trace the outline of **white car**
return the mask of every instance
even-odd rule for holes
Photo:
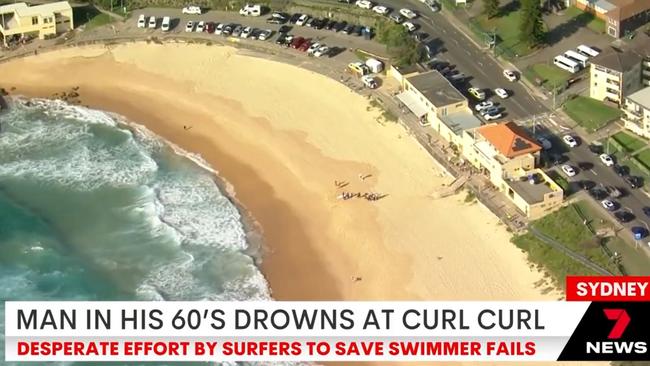
[[[614,162],[611,156],[606,154],[601,154],[599,157],[601,161],[604,165],[609,167],[614,165]]]
[[[475,106],[475,110],[478,111],[489,108],[494,106],[494,102],[490,101],[483,101]]]
[[[315,51],[313,55],[316,57],[320,57],[326,55],[329,51],[329,47],[327,46],[322,46],[316,51]]]
[[[576,175],[576,172],[573,167],[567,164],[561,166],[561,170],[569,177],[572,177]]]
[[[496,95],[503,99],[504,99],[508,98],[509,94],[508,93],[505,89],[501,88],[496,88],[494,91]]]
[[[155,29],[157,25],[156,17],[152,16],[149,19],[148,24],[148,28]]]
[[[202,12],[200,7],[198,6],[187,6],[182,9],[182,13],[185,14],[191,14],[200,15]]]
[[[517,80],[517,76],[516,75],[513,71],[507,69],[503,71],[503,75],[508,81],[513,82]]]
[[[484,117],[486,121],[494,120],[502,118],[502,114],[497,112],[496,114],[489,114],[482,116]]]
[[[194,29],[194,25],[193,21],[188,21],[186,25],[185,30],[187,32],[192,32]]]
[[[203,32],[205,27],[205,23],[204,21],[200,21],[197,25],[195,31],[199,33]]]
[[[261,5],[255,4],[245,4],[244,7],[239,10],[239,14],[245,16],[260,16],[262,12],[262,10]]]
[[[400,14],[409,19],[413,19],[417,17],[417,14],[413,11],[409,9],[405,8],[403,8],[399,10],[399,12]]]
[[[376,13],[381,15],[385,15],[389,13],[389,9],[386,7],[381,5],[377,5],[372,8],[372,10]]]
[[[616,209],[616,205],[614,201],[607,199],[601,201],[601,205],[607,210],[609,211],[613,211]]]
[[[220,23],[216,25],[214,32],[214,34],[218,35],[222,34],[223,30],[225,26],[224,23]]]
[[[378,85],[376,81],[373,76],[367,75],[366,75],[361,78],[361,79],[364,85],[369,88],[372,89],[374,89],[378,87]]]
[[[163,32],[167,32],[170,30],[171,24],[171,19],[169,16],[165,16],[162,21],[161,28],[161,29]]]
[[[145,28],[146,26],[146,20],[145,15],[141,14],[138,18],[137,25],[138,28]]]
[[[245,27],[240,35],[241,38],[248,38],[251,34],[253,30],[252,27],[248,26],[246,27]]]
[[[577,146],[578,145],[577,141],[573,137],[569,135],[566,135],[562,138],[566,145],[567,145],[572,148]]]
[[[357,6],[363,9],[371,9],[374,5],[375,4],[370,1],[366,0],[357,0],[355,4]]]
[[[304,26],[307,21],[308,21],[309,17],[308,15],[304,14],[299,17],[300,18],[296,21],[296,25],[300,26]]]
[[[401,24],[406,28],[408,32],[412,32],[416,30],[417,28],[417,26],[413,23],[408,21]]]
[[[321,44],[317,42],[314,42],[307,50],[307,54],[309,55],[313,55],[313,53],[317,51],[321,46]]]
[[[258,39],[264,41],[268,39],[272,36],[273,32],[274,31],[270,30],[266,29],[268,30],[264,30],[259,34]]]

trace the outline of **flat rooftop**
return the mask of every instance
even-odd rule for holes
[[[37,5],[29,6],[25,3],[14,3],[2,6],[0,6],[0,14],[14,13],[14,12],[24,17],[28,16],[49,15],[55,12],[70,11],[72,6],[66,1],[62,1],[58,2],[48,3]]]
[[[481,121],[473,114],[469,112],[459,112],[441,116],[439,116],[440,120],[452,130],[455,134],[460,135],[464,131],[473,129],[481,126]]]
[[[536,183],[532,184],[528,181],[527,177],[525,177],[507,182],[510,187],[529,204],[539,203],[543,201],[546,194],[554,192],[549,185],[550,183],[546,182],[544,178],[540,176],[540,174],[536,174]]]
[[[436,70],[432,70],[427,72],[412,76],[407,78],[407,81],[412,85],[436,107],[440,107],[462,102],[466,100],[466,99],[451,83]]]
[[[646,87],[646,88],[640,90],[626,97],[628,99],[641,106],[647,109],[650,109],[650,87]]]

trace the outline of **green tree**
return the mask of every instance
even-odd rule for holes
[[[484,0],[484,3],[483,12],[488,18],[492,18],[498,15],[499,11],[499,0]]]
[[[393,63],[398,66],[405,66],[414,64],[420,61],[423,57],[423,53],[415,40],[411,37],[406,29],[401,25],[383,20],[376,25],[377,33],[377,41],[385,45],[388,53],[391,58]]]
[[[542,16],[542,10],[540,6],[539,0],[521,0],[521,10],[520,31],[519,35],[521,41],[525,43],[531,48],[541,44],[544,40],[546,35],[545,31],[545,27]]]

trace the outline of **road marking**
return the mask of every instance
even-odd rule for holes
[[[599,174],[595,173],[597,172],[592,169],[589,170],[593,173],[593,174],[597,176]]]

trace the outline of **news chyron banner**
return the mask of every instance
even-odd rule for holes
[[[139,361],[222,361],[289,361],[471,361],[650,360],[648,349],[650,329],[650,277],[572,277],[567,279],[567,300],[552,302],[423,302],[68,302],[5,302],[5,361]]]

